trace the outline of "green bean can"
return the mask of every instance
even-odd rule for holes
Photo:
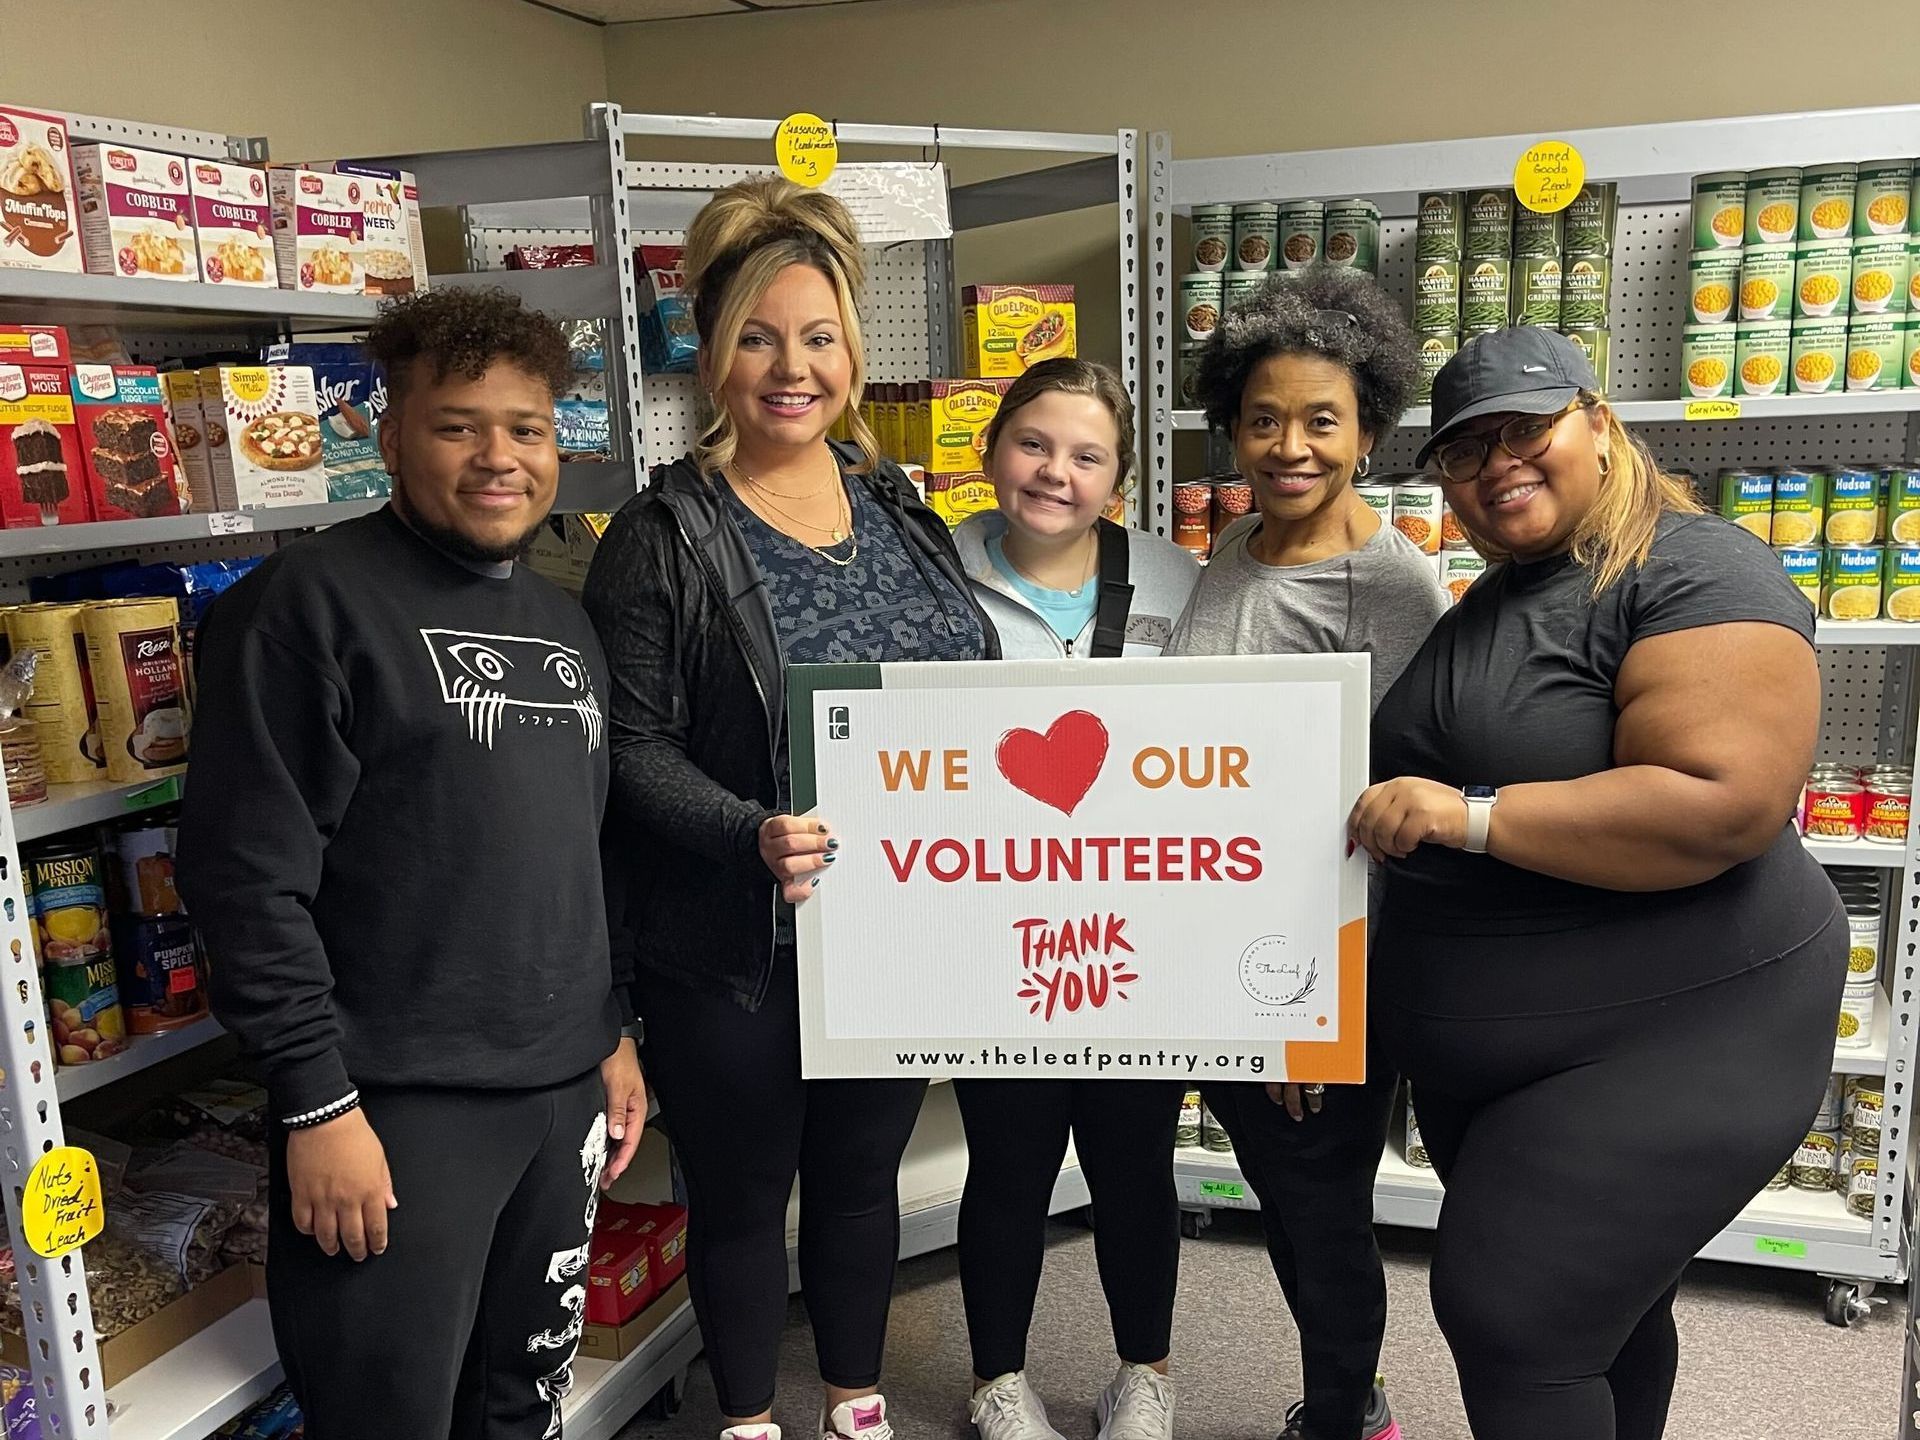
[[[1904,363],[1907,334],[1905,315],[1856,315],[1850,320],[1846,366],[1846,390],[1858,393],[1897,388]]]
[[[1280,207],[1278,219],[1278,254],[1275,267],[1290,270],[1302,269],[1323,257],[1327,206],[1318,201],[1294,201]]]
[[[1873,236],[1888,237],[1906,235],[1911,223],[1911,194],[1915,180],[1914,161],[1909,159],[1865,162],[1859,165],[1853,216],[1853,232],[1856,237]]]
[[[1563,245],[1567,253],[1611,254],[1617,215],[1617,185],[1613,182],[1590,182],[1582,186],[1564,212]]]
[[[1461,316],[1464,326],[1501,328],[1507,325],[1510,317],[1512,262],[1505,257],[1484,256],[1463,261],[1461,277]]]
[[[1794,315],[1801,318],[1845,317],[1851,309],[1851,289],[1853,269],[1853,250],[1851,240],[1809,242],[1796,247]]]
[[[1801,319],[1792,322],[1792,333],[1790,394],[1823,394],[1831,389],[1842,388],[1847,348],[1847,320],[1843,317]]]
[[[1279,206],[1263,202],[1251,202],[1233,206],[1233,248],[1232,263],[1235,268],[1246,271],[1261,271],[1275,268]]]
[[[1461,263],[1458,259],[1428,258],[1415,261],[1413,312],[1415,330],[1453,330],[1459,325],[1461,313]]]
[[[1514,213],[1512,225],[1512,259],[1547,257],[1558,258],[1564,249],[1563,235],[1565,219],[1564,210],[1544,214],[1519,206]]]
[[[1377,273],[1380,248],[1380,214],[1378,206],[1363,199],[1351,199],[1330,204],[1326,211],[1323,254],[1327,264],[1359,269],[1371,274]]]
[[[1910,260],[1906,236],[1887,238],[1870,237],[1854,240],[1851,287],[1852,309],[1855,314],[1901,314],[1907,309]]]
[[[1442,260],[1458,262],[1463,254],[1464,205],[1459,191],[1433,191],[1419,195],[1416,228],[1415,255],[1417,261]]]
[[[1561,332],[1580,347],[1590,363],[1600,388],[1604,391],[1610,386],[1610,329],[1603,327],[1567,327]]]
[[[1512,286],[1513,320],[1515,324],[1558,328],[1561,322],[1562,300],[1562,269],[1558,254],[1515,259]]]
[[[1457,353],[1459,342],[1457,335],[1452,332],[1428,332],[1417,336],[1419,367],[1419,377],[1415,395],[1416,404],[1430,403],[1434,379],[1441,368]]]
[[[1920,467],[1892,466],[1881,471],[1887,516],[1887,533],[1892,543],[1905,545],[1920,544]]]
[[[1858,179],[1858,167],[1850,161],[1803,168],[1799,213],[1799,238],[1802,242],[1843,238],[1852,235],[1854,202]]]
[[[1744,200],[1745,216],[1744,244],[1748,246],[1790,244],[1798,237],[1798,215],[1802,173],[1798,167],[1777,167],[1749,172]]]
[[[1219,272],[1227,269],[1233,247],[1233,206],[1229,204],[1194,206],[1190,216],[1194,271]]]
[[[1257,270],[1251,271],[1236,270],[1224,272],[1223,303],[1225,310],[1231,310],[1267,284],[1274,272]]]
[[[1563,264],[1561,322],[1567,328],[1605,327],[1610,322],[1610,260],[1604,255],[1580,255],[1568,254]]]
[[[1729,171],[1694,176],[1692,195],[1693,250],[1737,249],[1744,244],[1747,173]]]
[[[1724,470],[1719,475],[1719,514],[1771,544],[1774,491],[1774,477],[1768,472],[1737,468]]]
[[[1197,272],[1180,277],[1177,284],[1183,332],[1189,342],[1204,342],[1217,326],[1223,303],[1223,280],[1220,272]]]
[[[1737,346],[1737,327],[1733,324],[1689,325],[1683,328],[1683,346],[1681,392],[1684,398],[1712,399],[1725,397],[1731,393]]]
[[[1742,252],[1738,306],[1739,320],[1746,321],[1789,319],[1791,314],[1796,260],[1795,246],[1783,245],[1746,247]]]
[[[1734,392],[1736,396],[1763,397],[1784,391],[1791,351],[1791,322],[1785,320],[1742,322],[1737,328],[1737,339]]]
[[[1179,409],[1194,409],[1198,404],[1196,383],[1199,363],[1205,348],[1204,343],[1184,343],[1179,346],[1176,373]]]
[[[1490,188],[1468,192],[1466,196],[1463,244],[1464,257],[1470,261],[1486,258],[1511,259],[1511,251],[1514,198],[1512,190]]]
[[[1776,553],[1788,578],[1801,592],[1817,613],[1820,604],[1823,569],[1823,552],[1820,546],[1799,546],[1776,547]]]
[[[1723,324],[1732,320],[1738,292],[1741,262],[1740,252],[1714,250],[1694,252],[1689,258],[1688,265],[1690,323],[1701,325]]]

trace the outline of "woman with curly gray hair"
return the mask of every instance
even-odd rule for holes
[[[1414,340],[1395,303],[1362,271],[1318,266],[1277,276],[1225,316],[1203,355],[1197,379],[1208,420],[1232,438],[1238,472],[1253,486],[1256,510],[1224,531],[1167,649],[1174,655],[1369,652],[1376,707],[1447,605],[1431,561],[1355,494],[1354,481],[1370,472],[1372,451],[1391,431],[1412,398],[1418,369]],[[1387,1314],[1384,1273],[1372,1229],[1372,1191],[1397,1078],[1371,1056],[1365,1085],[1333,1087],[1216,1083],[1203,1086],[1207,1103],[1232,1138],[1243,1171],[1259,1198],[1269,1254],[1301,1335],[1305,1399],[1289,1411],[1280,1440],[1396,1440],[1400,1433],[1375,1377]]]

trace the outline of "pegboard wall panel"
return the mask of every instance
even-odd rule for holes
[[[1898,735],[1883,734],[1882,723],[1888,652],[1871,647],[1822,647],[1818,652],[1822,686],[1823,713],[1817,755],[1821,762],[1850,763],[1902,760],[1912,753]]]

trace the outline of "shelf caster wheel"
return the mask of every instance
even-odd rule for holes
[[[677,1414],[681,1408],[684,1397],[684,1374],[671,1379],[641,1408],[641,1414],[648,1419],[657,1422],[665,1422]]]
[[[1886,1303],[1884,1297],[1874,1297],[1874,1283],[1834,1280],[1829,1283],[1824,1307],[1825,1319],[1829,1324],[1839,1328],[1848,1328],[1868,1318],[1876,1307]]]
[[[1211,1217],[1207,1212],[1188,1210],[1182,1210],[1180,1214],[1180,1230],[1183,1237],[1190,1239],[1198,1239],[1210,1223]]]

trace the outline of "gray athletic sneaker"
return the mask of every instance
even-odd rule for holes
[[[969,1403],[970,1419],[979,1440],[1066,1440],[1050,1424],[1043,1402],[1028,1382],[1023,1372],[1014,1372],[1001,1376],[973,1393]]]
[[[1392,1415],[1383,1385],[1377,1381],[1371,1392],[1361,1431],[1362,1440],[1403,1440],[1403,1433]],[[1286,1425],[1277,1440],[1314,1440],[1304,1423],[1305,1402],[1298,1402],[1287,1411]]]
[[[1099,1397],[1096,1414],[1099,1427],[1098,1440],[1171,1440],[1173,1430],[1174,1386],[1170,1379],[1147,1366],[1122,1364],[1110,1386]]]

